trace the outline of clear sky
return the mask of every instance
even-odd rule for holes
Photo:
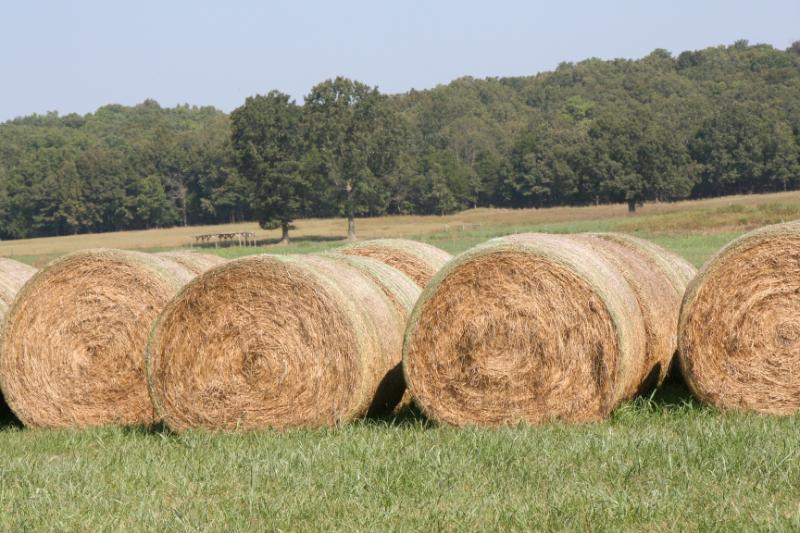
[[[737,0],[603,1],[415,1],[354,1],[160,0],[117,1],[113,0],[2,0],[0,7],[0,121],[35,112],[86,113],[108,103],[133,104],[152,97],[166,107],[182,103],[214,106],[229,111],[241,104],[248,95],[279,89],[300,100],[316,82],[338,75],[352,77],[392,93],[435,86],[466,74],[476,77],[526,75],[553,69],[560,62],[591,58],[640,57],[659,47],[676,53],[745,39],[783,49],[800,38],[800,0],[741,1]]]

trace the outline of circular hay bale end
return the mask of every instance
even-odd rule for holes
[[[390,377],[400,361],[405,316],[387,294],[407,283],[384,267],[365,260],[359,269],[340,258],[325,256],[259,256],[238,259],[204,274],[185,287],[167,307],[155,325],[147,351],[147,369],[150,392],[159,414],[171,428],[178,431],[196,427],[224,430],[333,425],[391,407],[402,396],[402,384]],[[363,269],[379,271],[387,286],[381,287]]]
[[[688,289],[684,298],[679,325],[679,362],[686,382],[698,398],[719,408],[787,415],[800,411],[800,275],[800,223],[787,223],[763,228],[747,234],[732,242],[706,263]]]
[[[417,241],[402,239],[377,239],[349,244],[334,251],[347,255],[370,257],[381,261],[401,271],[422,287],[425,287],[432,277],[452,258],[450,254],[434,246]]]
[[[528,234],[496,239],[460,255],[435,276],[418,301],[407,329],[404,348],[404,371],[409,389],[423,412],[433,419],[457,425],[489,425],[544,422],[548,420],[591,421],[605,417],[624,397],[638,374],[637,358],[645,351],[646,334],[636,296],[621,273],[587,245],[564,236]]]
[[[0,341],[0,385],[7,403],[25,425],[34,427],[97,426],[112,424],[146,424],[153,422],[153,411],[146,387],[143,355],[152,321],[183,284],[191,279],[192,273],[164,258],[142,253],[113,250],[89,250],[68,255],[56,260],[32,277],[19,293],[7,316]]]
[[[201,274],[210,269],[223,264],[228,261],[220,256],[191,251],[172,251],[170,252],[161,252],[156,255],[169,259],[179,264],[196,275]]]

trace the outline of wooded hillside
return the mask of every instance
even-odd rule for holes
[[[267,227],[286,226],[294,218],[307,216],[447,213],[474,206],[522,207],[627,202],[634,209],[638,202],[793,189],[800,185],[800,41],[785,51],[740,41],[731,45],[673,55],[660,49],[639,60],[588,60],[529,77],[477,79],[463,78],[433,89],[388,96],[357,82],[340,78],[319,83],[300,104],[277,92],[250,98],[230,116],[211,107],[178,106],[167,110],[151,99],[132,107],[107,105],[88,115],[32,115],[0,124],[0,239],[257,219]]]

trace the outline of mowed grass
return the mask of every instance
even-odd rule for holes
[[[800,528],[800,453],[796,444],[800,436],[797,419],[719,413],[695,404],[674,384],[665,393],[625,405],[607,422],[581,426],[560,425],[490,429],[437,427],[410,413],[396,420],[368,421],[334,429],[238,434],[186,433],[121,429],[33,431],[9,427],[0,433],[3,466],[0,472],[0,527],[4,530],[118,530],[241,531],[266,529],[290,531],[497,530],[694,530],[795,529]]]
[[[652,396],[624,404],[608,421],[587,425],[548,424],[543,426],[493,429],[440,427],[411,410],[395,418],[367,421],[332,429],[220,434],[198,431],[177,435],[163,429],[117,428],[85,430],[27,430],[10,421],[0,425],[0,530],[116,531],[121,529],[199,531],[499,530],[798,530],[800,522],[800,417],[778,417],[719,412],[695,402],[679,380],[673,380]],[[382,229],[382,236],[402,236],[424,240],[456,254],[491,237],[523,231],[625,231],[653,240],[699,265],[731,239],[754,226],[795,216],[794,211],[770,207],[792,205],[800,211],[800,196],[773,195],[702,203],[685,202],[684,211],[669,211],[675,204],[647,206],[634,218],[615,212],[612,205],[594,209],[595,219],[573,210],[574,218],[563,219],[560,210],[525,212],[481,211],[485,221],[437,227],[432,223]],[[231,257],[260,252],[303,253],[320,251],[340,245],[340,239],[309,235],[286,247],[222,248],[210,251]],[[49,253],[28,255],[30,261],[42,261]]]

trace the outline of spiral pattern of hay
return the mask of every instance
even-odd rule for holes
[[[679,331],[679,362],[686,382],[698,398],[719,408],[778,414],[795,414],[800,408],[800,223],[787,223],[767,227],[751,232],[733,241],[707,262],[687,290],[681,311]]]
[[[185,251],[178,251],[162,252],[155,254],[164,257],[176,262],[197,275],[201,274],[210,269],[227,262],[224,258],[215,255],[183,250]]]
[[[25,425],[34,427],[97,426],[112,424],[145,424],[153,422],[153,411],[146,385],[143,356],[151,324],[166,304],[192,276],[191,272],[165,258],[143,253],[114,250],[89,250],[71,254],[56,260],[33,276],[19,293],[8,313],[0,341],[0,385],[7,403]]]
[[[420,290],[394,269],[367,258],[320,256],[262,256],[242,258],[210,271],[193,281],[168,305],[154,327],[147,353],[147,370],[151,396],[160,416],[171,428],[178,431],[194,427],[223,430],[333,425],[392,408],[404,391],[398,366],[401,359],[402,337],[409,304]]]
[[[548,420],[590,421],[605,418],[616,405],[652,382],[662,379],[674,351],[679,295],[679,280],[685,267],[678,259],[670,266],[671,254],[624,236],[602,235],[567,236],[524,234],[495,239],[462,254],[442,269],[425,289],[411,317],[404,344],[404,368],[407,385],[423,412],[433,419],[457,425],[480,424],[538,423]]]
[[[403,239],[376,239],[351,244],[340,248],[335,251],[346,255],[363,256],[377,259],[401,271],[422,287],[425,287],[432,277],[453,257],[449,253],[426,243]]]
[[[0,257],[0,323],[20,289],[29,278],[36,272],[35,268],[23,263],[9,259]]]

